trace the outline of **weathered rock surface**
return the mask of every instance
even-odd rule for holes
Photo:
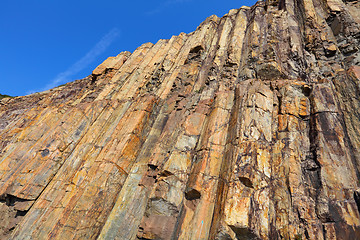
[[[132,53],[124,52],[105,61],[88,77],[45,92],[14,98],[4,98],[0,102],[0,239],[287,239],[360,239],[360,6],[359,1],[323,0],[268,0],[249,7],[232,10],[222,18],[210,16],[194,32],[173,37],[169,40],[160,40],[157,44],[146,43]]]

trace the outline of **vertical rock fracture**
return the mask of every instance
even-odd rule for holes
[[[3,98],[0,102],[0,239],[215,239],[219,240],[238,239],[360,239],[360,72],[360,0],[268,0],[258,2],[253,6],[232,10],[221,18],[211,15],[192,33],[175,36],[168,40],[160,40],[155,44],[145,43],[132,53],[123,52],[99,65],[90,76],[47,91],[17,98]]]

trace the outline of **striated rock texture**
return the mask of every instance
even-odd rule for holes
[[[88,77],[45,92],[14,98],[1,99],[0,119],[0,239],[221,239],[360,239],[360,49],[360,2],[335,0],[270,0],[231,11],[222,18],[210,16],[194,32],[173,37],[169,40],[160,40],[157,44],[146,43],[132,53],[124,52],[105,61]]]

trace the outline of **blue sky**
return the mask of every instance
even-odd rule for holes
[[[199,24],[212,14],[222,16],[227,13],[230,9],[239,8],[244,5],[249,6],[254,4],[255,0],[224,0],[220,1],[212,0],[160,0],[146,1],[134,0],[130,1],[56,0],[2,0],[0,16],[0,28],[1,32],[0,43],[0,93],[15,96],[24,95],[34,92],[41,91],[90,75],[92,70],[109,56],[115,56],[122,51],[128,51],[132,52],[143,43],[148,42],[156,43],[160,38],[167,39],[182,32],[188,33],[194,31]]]

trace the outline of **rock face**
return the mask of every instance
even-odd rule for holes
[[[221,18],[214,16],[207,18],[194,32],[173,37],[169,40],[161,40],[155,44],[146,43],[132,53],[124,52],[105,61],[88,77],[51,90],[22,97],[1,99],[0,115],[0,239],[218,239],[360,239],[360,49],[360,2],[335,0],[270,0],[229,12]]]

